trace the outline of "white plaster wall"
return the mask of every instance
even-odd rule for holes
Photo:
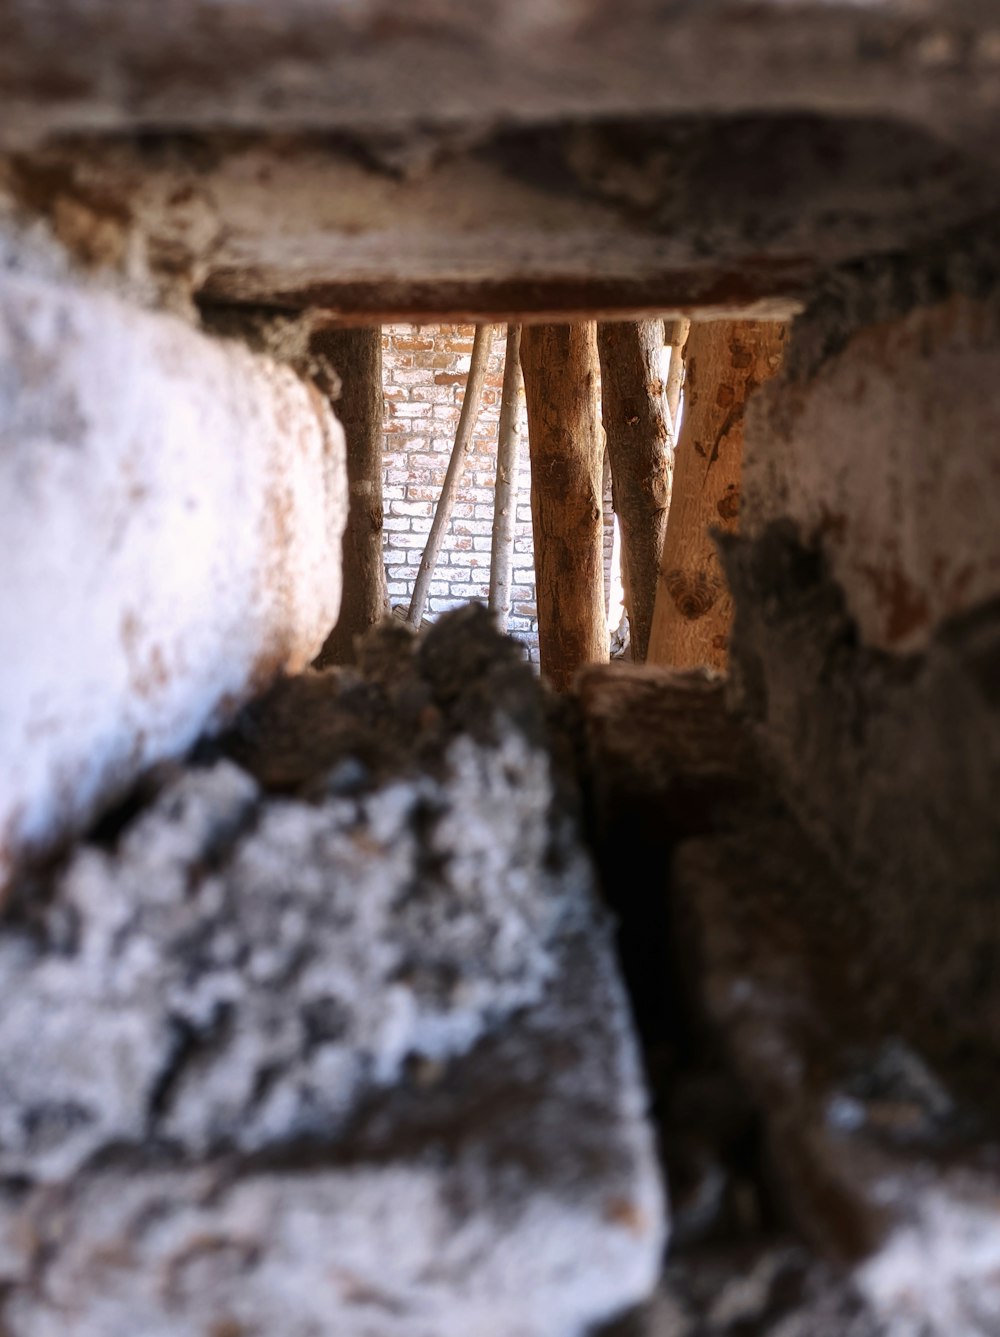
[[[302,669],[320,647],[340,608],[340,541],[346,514],[343,434],[323,399],[292,372],[235,344],[210,340],[174,317],[140,311],[107,294],[2,274],[0,297],[0,887],[16,854],[26,846],[42,846],[88,817],[97,803],[156,759],[178,753],[276,671]]]
[[[803,383],[780,377],[756,394],[748,407],[741,528],[752,537],[774,518],[792,517],[806,541],[824,550],[866,644],[895,651],[918,650],[941,621],[1000,593],[1000,305],[957,297],[891,321],[873,324],[856,333]]]

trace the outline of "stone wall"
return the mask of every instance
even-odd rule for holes
[[[385,327],[383,339],[383,367],[386,420],[386,444],[384,480],[385,550],[389,594],[392,605],[407,607],[454,440],[472,349],[474,326],[430,325]],[[505,344],[505,326],[496,325],[480,411],[451,523],[443,544],[425,615],[430,619],[469,599],[488,599],[497,438]],[[511,608],[509,631],[525,644],[533,663],[539,659],[530,502],[530,466],[523,390],[520,417],[521,451]],[[605,490],[605,590],[610,589],[613,530],[609,478]]]
[[[741,538],[728,550],[737,608],[733,642],[735,691],[755,719],[800,817],[852,878],[881,873],[883,898],[894,888],[907,908],[907,937],[921,905],[945,926],[960,888],[976,896],[1000,868],[1000,849],[993,812],[998,774],[994,675],[1000,571],[997,513],[1000,502],[1000,270],[991,247],[957,235],[943,251],[909,259],[903,284],[898,263],[885,261],[843,275],[793,327],[784,373],[759,393],[748,409]]]
[[[957,237],[935,254],[910,257],[905,269],[889,260],[841,276],[795,325],[783,374],[761,392],[747,415],[743,534],[725,545],[736,607],[732,644],[733,692],[773,770],[785,800],[869,917],[869,949],[878,960],[878,974],[865,999],[874,1008],[887,995],[906,1001],[894,1024],[937,1063],[961,1073],[954,1079],[976,1087],[1000,1046],[1000,932],[996,909],[1000,846],[996,814],[1000,780],[1000,532],[995,521],[1000,505],[1000,290],[994,245]]]
[[[0,888],[18,851],[44,847],[71,831],[151,764],[179,752],[281,670],[297,671],[309,663],[336,618],[340,597],[340,539],[346,507],[342,434],[323,398],[288,368],[237,345],[208,338],[173,316],[147,313],[97,289],[0,274],[0,641],[5,649],[0,674]]]
[[[1000,1267],[1000,914],[1000,457],[1000,201],[996,0],[545,0],[504,0],[488,23],[463,0],[219,4],[217,0],[7,0],[0,15],[0,862],[67,837],[7,895],[0,941],[0,1332],[20,1337],[337,1332],[338,1337],[578,1337],[653,1288],[666,1226],[631,1018],[641,1029],[670,1198],[670,1255],[655,1305],[614,1331],[654,1337],[996,1337]],[[313,336],[337,321],[387,329],[387,541],[393,601],[406,603],[454,435],[473,321],[639,318],[793,319],[786,366],[747,411],[742,534],[723,543],[736,612],[729,681],[609,664],[580,675],[576,701],[552,701],[514,645],[480,640],[481,609],[441,610],[486,590],[499,376],[499,330],[481,425],[424,637],[385,624],[355,676],[307,674],[269,695],[181,763],[160,767],[106,820],[68,841],[153,762],[183,753],[269,678],[307,664],[338,612],[343,445],[329,411],[305,382]],[[586,814],[632,998],[625,999],[578,821]],[[519,591],[530,590],[526,462],[519,511]],[[583,763],[583,806],[567,767]]]
[[[996,1063],[1000,1042],[1000,825],[1000,567],[1000,268],[993,229],[949,236],[931,251],[877,258],[831,276],[792,328],[782,371],[748,402],[741,533],[721,540],[735,607],[729,681],[634,666],[592,667],[580,680],[602,869],[621,924],[623,957],[649,1053],[671,1190],[673,1240],[662,1294],[643,1337],[730,1337],[737,1331],[787,1337],[989,1337],[999,1311]],[[771,1246],[782,1223],[836,1265],[830,1274]]]

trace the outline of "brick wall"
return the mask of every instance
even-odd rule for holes
[[[387,326],[383,331],[383,367],[386,416],[384,469],[385,557],[390,600],[394,606],[408,604],[454,440],[472,348],[473,326]],[[430,618],[473,597],[486,601],[488,595],[497,436],[506,330],[498,325],[492,344],[481,409],[453,512],[430,589],[426,617]],[[538,657],[526,413],[522,393],[520,410],[521,460],[518,483],[510,632],[524,642],[533,661]],[[609,486],[605,496],[605,577],[610,571],[612,534]]]

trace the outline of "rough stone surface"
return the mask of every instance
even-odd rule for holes
[[[0,277],[0,618],[0,753],[8,760],[0,777],[0,885],[6,880],[14,854],[47,845],[91,815],[95,806],[154,760],[177,753],[278,670],[303,668],[322,643],[339,610],[340,540],[346,508],[342,435],[327,405],[286,367],[196,333],[176,318],[141,312],[98,290],[7,274]]]
[[[669,1262],[661,1288],[654,1300],[620,1337],[886,1337],[885,1331],[857,1291],[840,1270],[821,1263],[797,1241],[781,1236],[764,1244],[720,1247]]]
[[[775,801],[752,739],[740,721],[725,711],[726,680],[716,673],[623,664],[585,670],[578,682],[592,832],[606,894],[619,921],[618,942],[652,1085],[655,1116],[670,1188],[672,1261],[684,1268],[689,1250],[709,1246],[758,1248],[775,1215],[768,1178],[760,1165],[758,1115],[721,1036],[705,1025],[698,952],[683,915],[679,917],[671,873],[675,855],[684,842],[743,829],[748,813],[768,817]]]
[[[967,1042],[981,1059],[1000,1041],[996,962],[1000,948],[995,889],[1000,881],[1000,834],[995,815],[1000,783],[1000,615],[1000,544],[995,519],[1000,500],[1000,423],[996,240],[966,241],[947,254],[879,261],[844,272],[794,327],[781,384],[763,390],[749,409],[742,538],[725,540],[725,561],[737,608],[732,641],[732,698],[745,712],[786,802],[849,884],[866,888],[886,971],[915,982],[910,1011],[946,1045]]]
[[[786,801],[847,882],[867,890],[868,914],[889,987],[913,986],[907,1015],[934,1034],[938,1046],[966,1047],[970,1076],[1000,1045],[1000,924],[995,895],[1000,878],[1000,831],[995,816],[1000,783],[1000,605],[996,599],[942,625],[923,654],[904,657],[866,648],[821,555],[802,546],[793,528],[778,523],[759,538],[728,542],[727,570],[738,606],[733,638],[734,687]]]
[[[844,275],[836,295],[827,294],[794,326],[791,370],[755,396],[748,409],[741,530],[752,539],[779,518],[795,523],[804,544],[822,551],[866,646],[906,652],[923,647],[941,622],[1000,594],[1000,544],[996,539],[1000,486],[1000,302],[984,257],[952,294],[939,292],[948,267],[960,270],[961,250],[931,273],[925,260],[912,262],[910,287],[926,286],[928,301],[907,311],[905,301],[885,291],[889,265]]]
[[[0,938],[0,975],[9,1004],[0,1018],[0,1315],[12,1337],[42,1337],[64,1331],[67,1304],[79,1335],[307,1333],[568,1337],[642,1299],[655,1284],[663,1241],[663,1202],[627,1009],[562,772],[548,746],[547,706],[521,650],[496,635],[482,607],[446,616],[420,643],[392,624],[370,641],[361,675],[313,674],[286,682],[194,765],[176,767],[137,814],[128,807],[46,879],[21,889]]]
[[[675,1207],[674,1253],[653,1306],[627,1330],[683,1337],[996,1337],[1000,1265],[998,1128],[1000,681],[996,380],[1000,26],[991,0],[506,0],[489,19],[459,0],[218,4],[217,0],[11,0],[0,15],[0,267],[99,271],[103,281],[301,366],[324,321],[682,312],[781,317],[801,309],[781,384],[749,410],[743,537],[724,550],[737,610],[730,680],[585,679],[579,699],[593,775],[588,795],[643,1037]],[[457,642],[429,637],[413,661],[402,629],[388,629],[358,678],[309,678],[276,689],[228,737],[112,814],[62,866],[22,882],[0,938],[0,1328],[16,1337],[311,1334],[524,1337],[579,1333],[650,1290],[662,1236],[662,1208],[623,999],[543,739],[546,711],[517,685],[523,665],[481,653],[456,622]],[[114,702],[116,739],[131,647],[92,635],[83,598],[50,616],[67,588],[104,589],[145,502],[123,493],[117,527],[78,534],[95,495],[70,476],[76,495],[38,561],[34,519],[4,533],[38,590],[51,553],[70,552],[38,607],[59,631],[30,666],[90,662],[86,705]],[[245,588],[221,583],[212,567],[188,602],[136,596],[156,624],[190,627],[208,662],[248,674],[244,628]],[[125,762],[87,744],[87,765],[119,777],[193,736],[228,688],[219,670],[154,737],[136,726]],[[109,355],[82,418],[124,422],[121,367],[145,394],[149,345]],[[28,399],[27,430],[66,416],[60,368],[33,356],[8,390],[42,377],[51,393]],[[188,529],[172,514],[160,561],[176,591]],[[127,673],[155,697],[162,671],[152,637]],[[78,765],[63,778],[86,803],[94,785]]]
[[[1000,780],[1000,548],[995,520],[1000,491],[996,260],[991,249],[966,245],[937,260],[877,262],[845,275],[794,328],[782,391],[768,387],[750,409],[743,535],[724,542],[724,559],[736,606],[730,697],[743,714],[778,793],[822,855],[826,872],[773,866],[758,834],[727,855],[729,872],[699,870],[693,882],[738,883],[734,870],[756,858],[757,878],[784,888],[769,921],[791,903],[811,918],[807,938],[826,962],[812,1011],[824,1025],[838,1012],[840,1057],[828,1060],[812,1114],[782,1097],[797,1139],[828,1151],[842,1141],[835,1178],[851,1181],[850,1198],[869,1201],[859,1218],[886,1243],[864,1273],[866,1286],[887,1314],[897,1305],[901,1332],[918,1331],[921,1313],[932,1331],[992,1332],[980,1286],[997,1314],[1000,1304],[986,1281],[1000,1235],[982,1214],[995,1186],[997,1151],[987,1143],[997,1116],[994,1074],[1000,1045],[1000,913],[1000,830],[996,817]],[[787,1031],[815,970],[783,980],[768,1005]],[[777,953],[762,946],[747,965],[746,1025]],[[824,1063],[814,1039],[799,1044],[803,1091]],[[879,1204],[856,1192],[866,1177]]]
[[[264,324],[294,313],[342,322],[558,320],[677,313],[783,320],[804,306],[815,284],[836,265],[943,241],[947,229],[972,222],[996,231],[1000,30],[991,0],[702,0],[627,0],[610,11],[602,0],[505,0],[487,25],[473,20],[460,0],[440,0],[416,13],[406,0],[373,0],[347,5],[298,0],[280,6],[181,0],[169,8],[139,0],[125,10],[112,0],[11,0],[0,17],[0,215],[18,250],[63,248],[74,263],[112,275],[130,294],[191,311],[192,299],[214,325],[236,304]],[[286,324],[278,339],[290,347],[304,337]]]
[[[1000,1036],[997,796],[1000,792],[1000,607],[997,600],[996,259],[991,245],[966,238],[945,254],[886,258],[843,270],[795,325],[782,379],[759,394],[749,410],[742,532],[721,545],[736,608],[729,685],[688,687],[693,709],[684,717],[679,682],[661,684],[659,708],[637,712],[643,735],[596,675],[584,702],[590,745],[610,766],[594,793],[609,832],[630,831],[670,868],[658,881],[669,907],[656,926],[671,949],[677,981],[646,1030],[660,1045],[670,1082],[657,1088],[676,1209],[677,1255],[648,1321],[651,1333],[873,1332],[882,1337],[991,1337],[996,1332],[999,1168],[995,1074]],[[758,1151],[750,1156],[754,1212],[734,1217],[732,1133],[717,1116],[693,1133],[684,1093],[695,1080],[719,1084],[719,1058],[758,1118]],[[774,1222],[790,1223],[840,1271],[831,1291],[813,1262],[804,1271],[814,1298],[789,1305],[784,1273],[765,1237]],[[758,1251],[741,1263],[733,1239]]]
[[[912,1015],[913,980],[887,966],[877,926],[879,906],[869,907],[833,880],[787,822],[758,823],[724,839],[692,841],[679,849],[673,872],[675,891],[700,943],[704,1003],[763,1114],[768,1150],[779,1191],[799,1228],[830,1257],[850,1264],[850,1284],[864,1298],[885,1337],[943,1337],[954,1332],[989,1337],[1000,1305],[996,1279],[1000,1239],[994,1217],[1000,1174],[993,1096],[966,1088],[970,1056],[957,1033],[948,1049]]]
[[[853,1334],[875,1337],[992,1337],[999,1306],[995,1204],[1000,1186],[995,1082],[995,871],[973,892],[963,882],[962,831],[936,855],[957,860],[952,875],[942,869],[933,888],[915,878],[895,884],[888,853],[849,876],[802,828],[780,796],[781,769],[764,747],[768,734],[726,710],[724,682],[646,669],[634,677],[621,668],[589,671],[580,684],[602,865],[618,905],[612,841],[631,840],[622,881],[632,883],[643,861],[662,870],[631,891],[621,940],[627,973],[643,963],[635,944],[657,932],[668,962],[656,994],[646,961],[647,990],[635,997],[655,1081],[657,1117],[671,1185],[674,1244],[659,1297],[622,1332],[644,1337]],[[854,701],[860,716],[871,705],[869,770],[913,767],[900,737],[879,736],[880,712],[895,692],[899,718],[941,714],[941,698],[906,699],[907,679],[891,680],[879,702]],[[776,660],[787,658],[789,678],[813,683],[812,711],[821,718],[831,701],[815,684],[844,672],[843,684],[869,684],[864,662],[829,660],[812,676],[773,620],[760,639]],[[895,849],[885,833],[924,825],[922,808],[881,820],[882,846]],[[790,585],[773,552],[760,565],[774,591]],[[991,831],[982,794],[969,824],[977,832]],[[974,662],[994,683],[981,628]],[[936,645],[921,670],[933,679],[946,649]],[[762,591],[736,587],[751,610],[763,604]],[[915,756],[939,757],[924,734],[915,740]],[[981,739],[982,719],[960,725],[959,736]],[[850,734],[849,722],[837,717],[829,727]],[[781,1239],[791,1225],[804,1242]]]
[[[600,0],[506,0],[486,24],[460,0],[439,0],[416,11],[407,0],[376,0],[347,4],[290,0],[278,9],[262,0],[232,5],[210,0],[176,0],[168,9],[154,0],[8,0],[0,27],[3,137],[17,143],[52,131],[121,130],[152,125],[299,128],[379,127],[391,149],[433,135],[433,126],[489,125],[506,116],[525,122],[641,113],[835,108],[843,114],[922,118],[937,134],[965,139],[995,154],[997,15],[991,0],[790,0],[625,0],[611,10]]]

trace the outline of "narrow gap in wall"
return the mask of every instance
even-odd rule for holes
[[[386,414],[383,483],[384,547],[390,603],[398,615],[408,605],[454,443],[472,349],[474,326],[431,324],[386,326],[383,332],[383,376]],[[442,612],[475,598],[485,602],[488,595],[498,432],[506,327],[496,325],[478,413],[451,518],[431,583],[424,621],[433,622]],[[521,448],[516,507],[511,608],[507,630],[524,645],[530,660],[537,665],[538,653],[526,416],[522,390],[519,417]]]
[[[771,1181],[755,1109],[713,1036],[690,1010],[682,980],[685,965],[670,918],[666,890],[657,885],[656,869],[668,869],[677,828],[652,805],[638,801],[594,839],[594,822],[588,824],[602,884],[619,921],[619,953],[642,1041],[662,1159],[674,1206],[674,1251],[738,1246],[790,1228]],[[451,451],[472,350],[473,326],[425,325],[387,326],[382,333],[386,419],[384,484],[386,561],[391,602],[404,613]],[[432,623],[447,609],[487,594],[504,329],[496,328],[480,410],[459,493],[431,589],[425,623]],[[537,656],[529,492],[530,468],[525,447],[521,456],[516,566],[521,573],[510,630]],[[607,507],[605,585],[612,654],[629,659],[622,575],[621,531],[616,515]],[[660,373],[665,385],[671,350],[665,346],[660,355]],[[684,414],[683,394],[672,430],[677,442]],[[521,434],[526,448],[527,427],[521,395]],[[610,501],[610,475],[605,471],[605,494]]]
[[[385,413],[383,484],[385,563],[390,604],[397,617],[404,618],[449,463],[468,376],[474,326],[427,323],[383,326],[383,389]],[[436,565],[422,622],[429,625],[443,612],[471,599],[487,600],[499,416],[506,326],[496,325],[482,397],[451,518]],[[532,663],[538,664],[538,628],[534,568],[526,410],[522,386],[519,398],[520,464],[517,491],[512,597],[508,631],[523,644]],[[612,506],[610,473],[605,459],[604,500],[604,585],[610,658],[630,658],[629,635],[623,580],[620,524]],[[660,359],[664,384],[670,360],[670,349],[664,346]],[[679,413],[674,428],[675,441],[682,420]]]

